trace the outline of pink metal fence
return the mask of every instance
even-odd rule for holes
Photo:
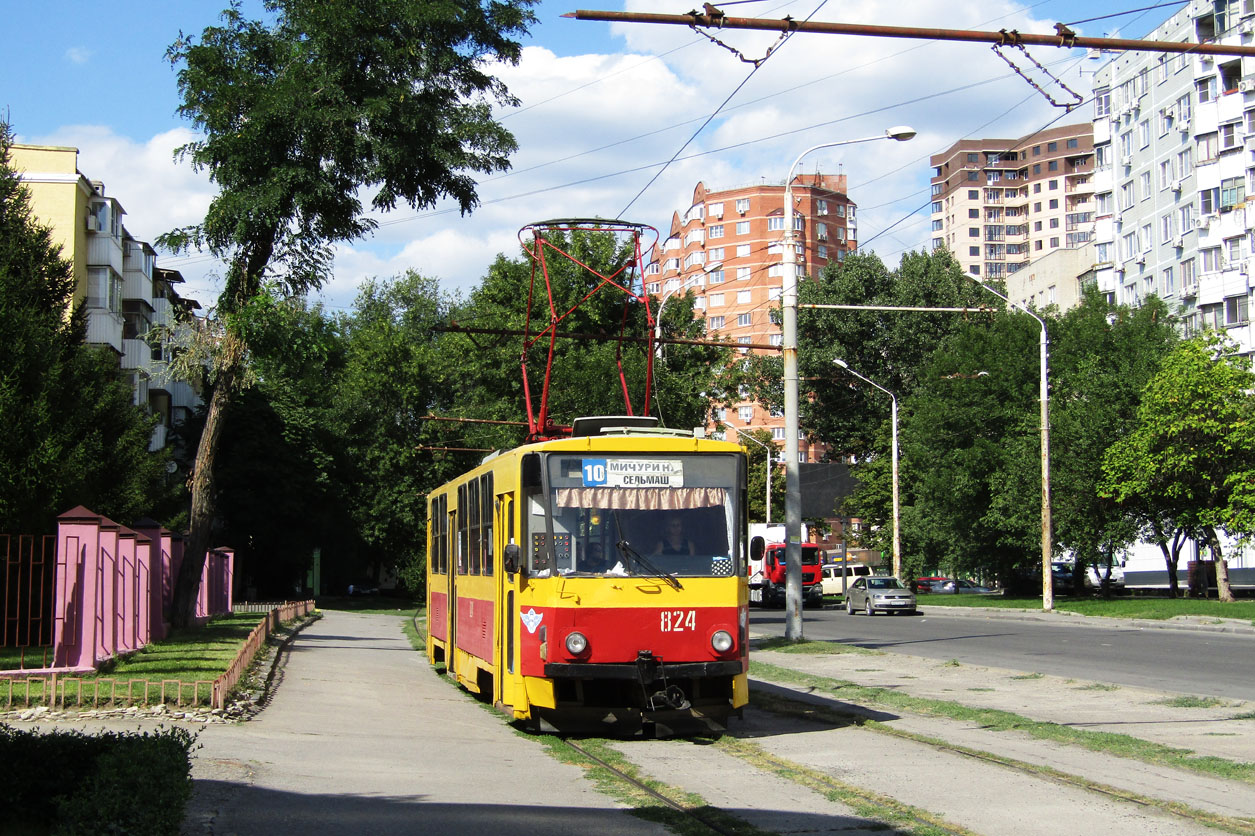
[[[149,519],[130,529],[80,506],[59,516],[56,537],[2,537],[0,544],[4,557],[4,620],[0,632],[3,667],[0,676],[13,675],[83,673],[120,654],[133,652],[166,635],[175,574],[182,560],[183,540]],[[195,610],[199,621],[232,610],[234,551],[226,547],[207,554]]]

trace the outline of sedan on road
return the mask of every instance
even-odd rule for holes
[[[910,589],[895,577],[863,577],[855,580],[848,589],[845,604],[847,613],[852,615],[857,611],[861,611],[870,616],[878,612],[903,612],[912,614],[916,612],[916,596]]]

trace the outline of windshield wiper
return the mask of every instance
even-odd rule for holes
[[[615,545],[621,554],[630,560],[634,561],[650,575],[664,580],[678,590],[683,588],[680,582],[673,574],[666,572],[659,568],[633,548],[626,540],[618,540]]]

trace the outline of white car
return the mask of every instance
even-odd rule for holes
[[[871,567],[864,565],[850,565],[846,566],[829,564],[822,566],[822,595],[827,596],[838,596],[843,594],[842,572],[844,568],[846,580],[846,586],[853,583],[855,578],[871,576]]]
[[[1106,566],[1087,565],[1084,584],[1086,588],[1092,590],[1101,590],[1103,579],[1106,574]],[[1110,588],[1114,591],[1123,590],[1125,586],[1125,578],[1123,566],[1113,562],[1111,567]]]

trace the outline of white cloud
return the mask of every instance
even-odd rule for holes
[[[910,143],[874,142],[815,152],[799,169],[846,173],[859,211],[859,229],[864,241],[928,202],[929,157],[965,136],[1020,136],[1041,127],[1060,114],[984,45],[809,34],[796,35],[768,61],[650,187],[646,185],[753,68],[685,27],[573,22],[569,24],[612,34],[624,52],[561,57],[543,47],[526,47],[518,65],[497,70],[522,105],[501,116],[520,144],[510,173],[482,178],[479,209],[464,218],[444,204],[424,213],[402,208],[378,218],[383,224],[372,237],[340,247],[335,277],[324,290],[324,298],[337,308],[350,306],[360,280],[415,269],[451,288],[473,287],[499,252],[518,254],[517,231],[527,223],[554,217],[616,217],[652,224],[666,234],[673,211],[685,211],[698,180],[719,189],[757,181],[782,182],[789,164],[802,150],[817,143],[877,135],[890,125],[909,124],[919,132]],[[215,191],[207,177],[171,160],[171,149],[193,137],[181,128],[139,143],[104,128],[73,127],[38,140],[79,146],[81,171],[103,181],[128,210],[127,229],[143,240],[201,217]],[[894,7],[894,24],[1049,32],[1051,26],[1008,0],[955,4],[946,0],[918,0]],[[927,209],[873,244],[890,261],[894,252],[928,243]],[[166,259],[161,263],[181,269],[203,305],[216,294],[212,261]],[[847,22],[884,23],[884,3],[852,0],[818,18]],[[775,40],[776,34],[723,30],[716,36],[757,57]],[[1058,75],[1061,58],[1079,66],[1081,53],[1041,48],[1031,53]],[[772,8],[771,15],[804,18],[814,7],[794,4]],[[630,0],[632,10],[675,11],[658,0]],[[1089,88],[1072,67],[1067,83],[1087,97]],[[1030,67],[1018,49],[1007,51],[1021,66]],[[1059,122],[1082,122],[1089,114],[1078,112]]]
[[[86,64],[94,54],[93,51],[83,47],[69,47],[64,54],[66,59],[72,63],[78,65]]]

